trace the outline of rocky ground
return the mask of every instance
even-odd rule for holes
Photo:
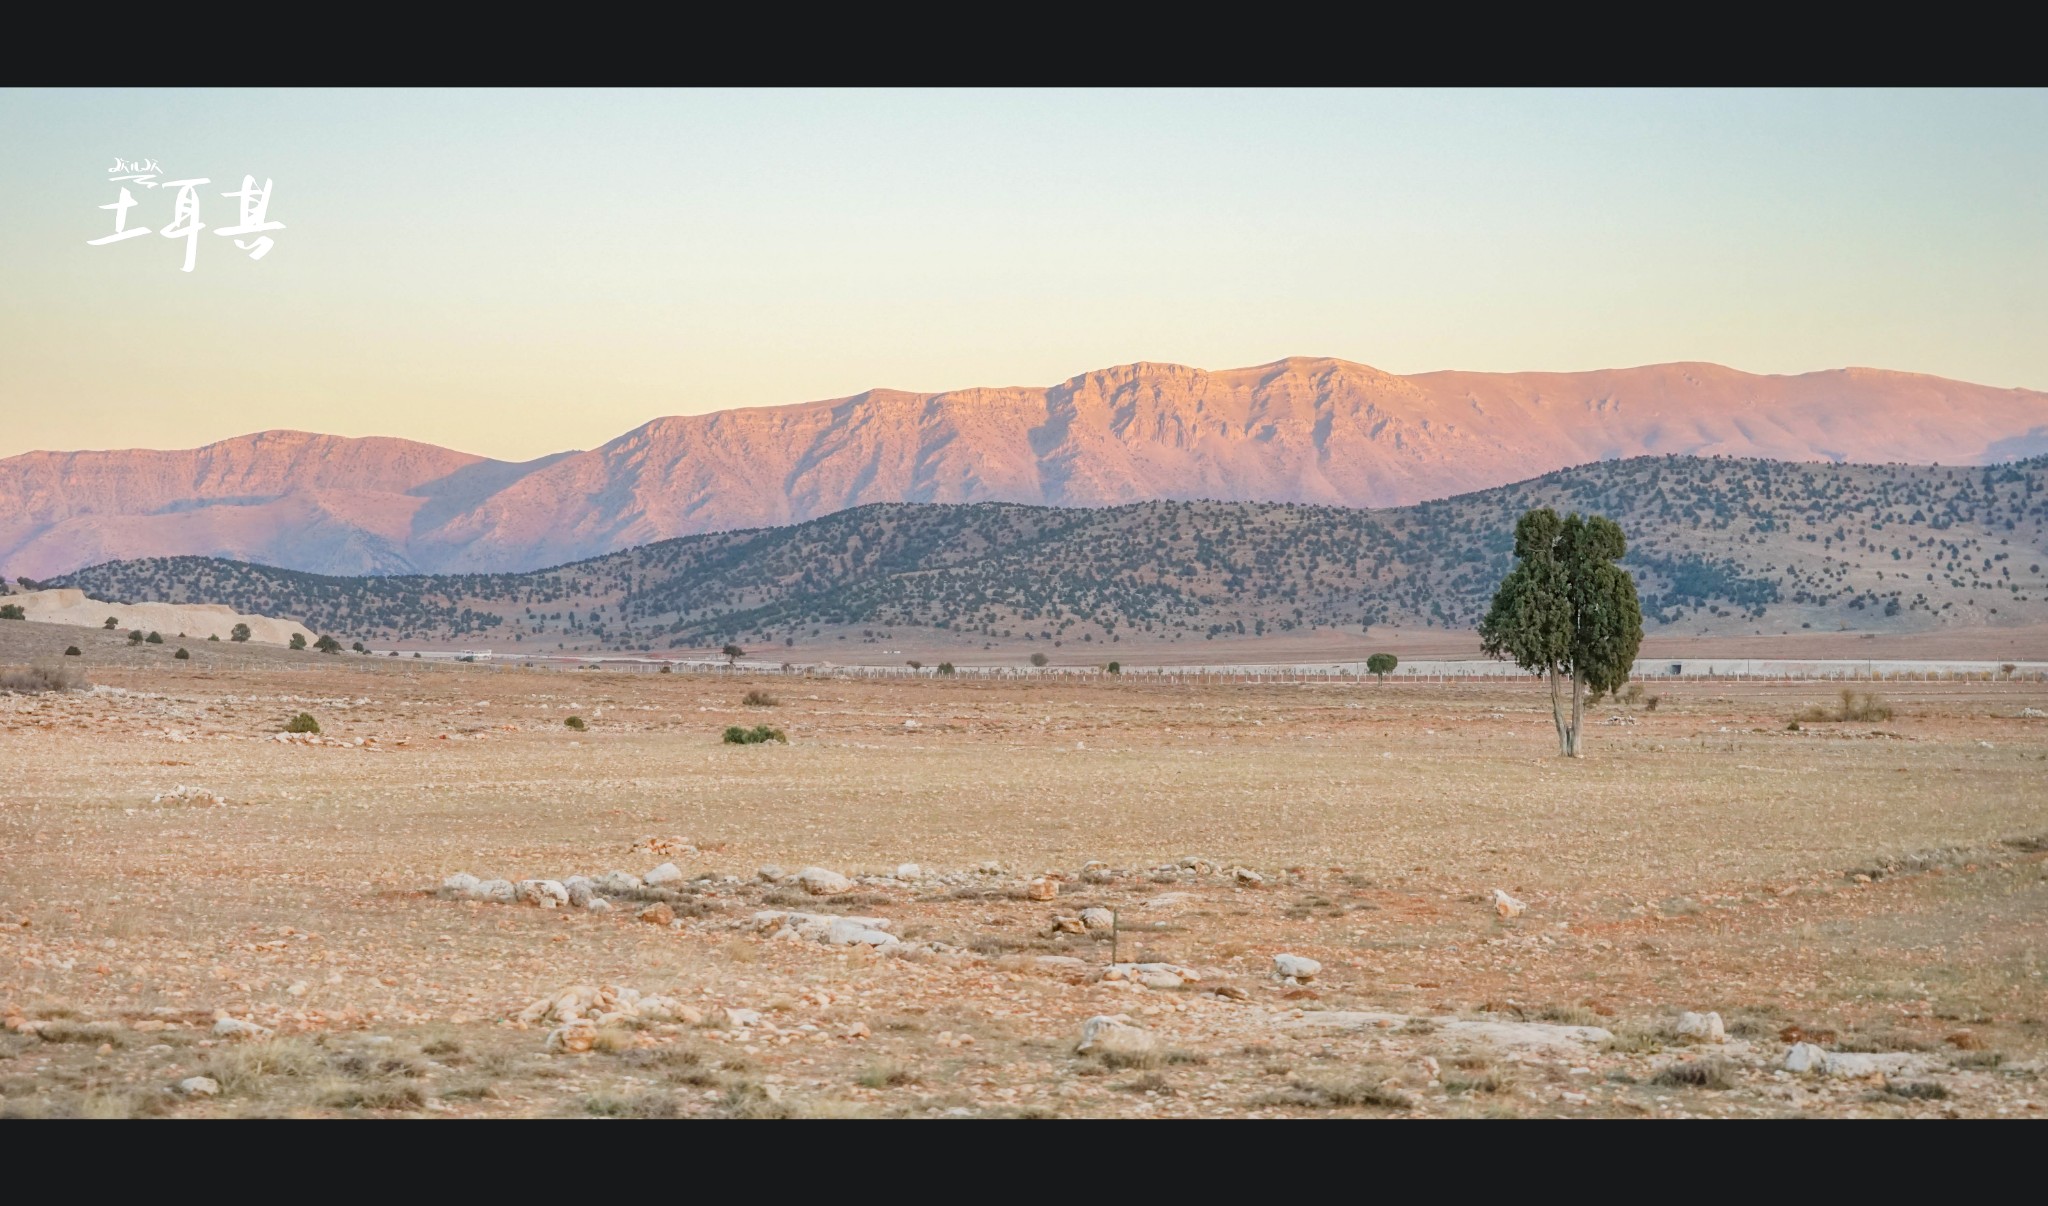
[[[88,669],[96,690],[0,698],[0,1115],[1198,1116],[2043,1115],[2048,1092],[2048,715],[2041,684],[1895,684],[1887,720],[1787,722],[1833,700],[1823,688],[1693,683],[1593,715],[1588,759],[1558,760],[1544,696],[1533,686],[904,684],[416,667],[230,651],[173,665],[119,648]],[[782,728],[788,744],[723,745],[728,724]],[[320,732],[280,733],[302,711]]]

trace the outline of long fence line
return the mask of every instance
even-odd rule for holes
[[[1259,684],[1438,684],[1485,683],[1528,678],[1529,674],[1510,662],[1459,660],[1404,662],[1381,679],[1359,662],[1236,665],[1124,666],[1113,677],[1105,666],[955,666],[951,678],[978,681],[1091,681],[1111,678],[1192,685]],[[1640,681],[1847,682],[2048,682],[2048,662],[1949,661],[1889,659],[1833,660],[1683,658],[1637,660],[1630,676]],[[499,671],[518,669],[570,672],[598,670],[647,674],[669,673],[718,678],[775,675],[866,680],[910,680],[944,678],[936,666],[843,665],[830,663],[781,663],[604,655],[584,658],[553,656],[496,658],[486,653],[424,653],[404,663],[414,668]]]

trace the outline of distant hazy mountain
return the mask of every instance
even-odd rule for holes
[[[1148,502],[1101,509],[1005,505],[872,504],[795,525],[681,537],[533,573],[341,578],[200,557],[155,558],[89,567],[61,580],[105,599],[227,604],[245,611],[298,616],[318,631],[379,646],[477,641],[502,649],[674,649],[738,640],[755,649],[836,633],[921,628],[960,642],[1057,641],[1074,650],[1379,624],[1469,629],[1510,563],[1513,521],[1530,506],[1601,512],[1623,523],[1648,622],[1689,632],[1914,631],[2048,622],[2048,457],[1995,467],[1867,466],[1656,456],[1573,467],[1539,479],[1403,508],[1369,510],[1284,503]]]
[[[1725,455],[1807,461],[1985,463],[2048,452],[2048,394],[1866,368],[1766,377],[1706,364],[1677,364],[1570,374],[1442,372],[1401,377],[1340,360],[1293,358],[1258,367],[1214,372],[1147,362],[1089,373],[1049,388],[983,388],[928,395],[876,390],[845,399],[657,419],[601,447],[513,465],[407,441],[268,432],[187,451],[36,452],[0,461],[0,570],[40,578],[108,559],[199,553],[333,574],[520,570],[572,560],[679,535],[794,523],[867,503],[1000,501],[1080,507],[1180,499],[1292,501],[1360,507],[1400,505],[1495,486],[1567,466],[1645,454]]]

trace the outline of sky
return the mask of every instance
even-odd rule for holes
[[[187,447],[271,427],[405,437],[513,460],[597,445],[657,416],[845,396],[875,386],[928,392],[979,385],[1048,385],[1097,368],[1149,359],[1225,369],[1297,355],[1342,357],[1392,372],[1578,370],[1694,359],[1776,374],[1861,365],[2048,390],[2048,92],[1051,91],[0,91],[0,457],[38,448]],[[149,235],[93,247],[114,230],[114,159],[156,159],[164,181],[198,177],[199,221],[232,226],[243,175],[269,181],[273,247],[259,260],[204,229],[192,273],[181,272],[187,240]],[[172,226],[172,190],[131,187],[130,226]]]

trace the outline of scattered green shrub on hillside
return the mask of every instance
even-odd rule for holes
[[[75,657],[82,656],[82,652],[77,645],[67,646],[64,652],[64,656]]]
[[[289,647],[294,650],[303,650],[307,648],[307,642],[303,633],[298,633],[294,632],[290,638]]]
[[[145,639],[145,635],[139,630],[131,630],[128,635],[128,641],[133,645],[139,645]]]
[[[191,656],[186,648],[181,647],[176,650],[173,656],[175,660],[189,660]]]
[[[164,639],[160,633],[152,630],[145,639],[148,644],[159,645],[164,643]]]
[[[304,733],[317,734],[322,730],[316,719],[310,713],[302,712],[289,719],[283,727],[283,731],[287,733],[299,734]]]
[[[949,661],[945,661],[940,663],[936,669],[937,673],[942,676],[951,676],[956,673],[955,666]]]
[[[1049,661],[1048,656],[1041,652],[1035,652],[1030,655],[1029,661],[1031,665],[1035,667],[1043,667],[1047,665]]]
[[[118,626],[118,619],[110,615],[104,622],[102,627],[107,630],[115,630]]]
[[[758,725],[751,728],[736,725],[727,727],[723,735],[723,742],[730,744],[758,744],[772,741],[787,744],[787,738],[783,731],[766,725]]]
[[[5,604],[0,606],[0,620],[26,620],[25,610],[18,604]]]
[[[572,715],[564,719],[565,727],[577,732],[587,731],[587,723],[579,716]]]
[[[341,644],[330,635],[321,635],[313,646],[317,651],[328,654],[337,654],[342,648]]]
[[[208,638],[209,642],[218,643],[220,639],[218,634],[210,634]]]
[[[235,642],[248,642],[251,638],[252,632],[248,624],[243,622],[239,622],[231,629],[231,640]]]
[[[741,701],[744,707],[777,707],[780,703],[779,699],[770,693],[759,689],[748,690]]]

